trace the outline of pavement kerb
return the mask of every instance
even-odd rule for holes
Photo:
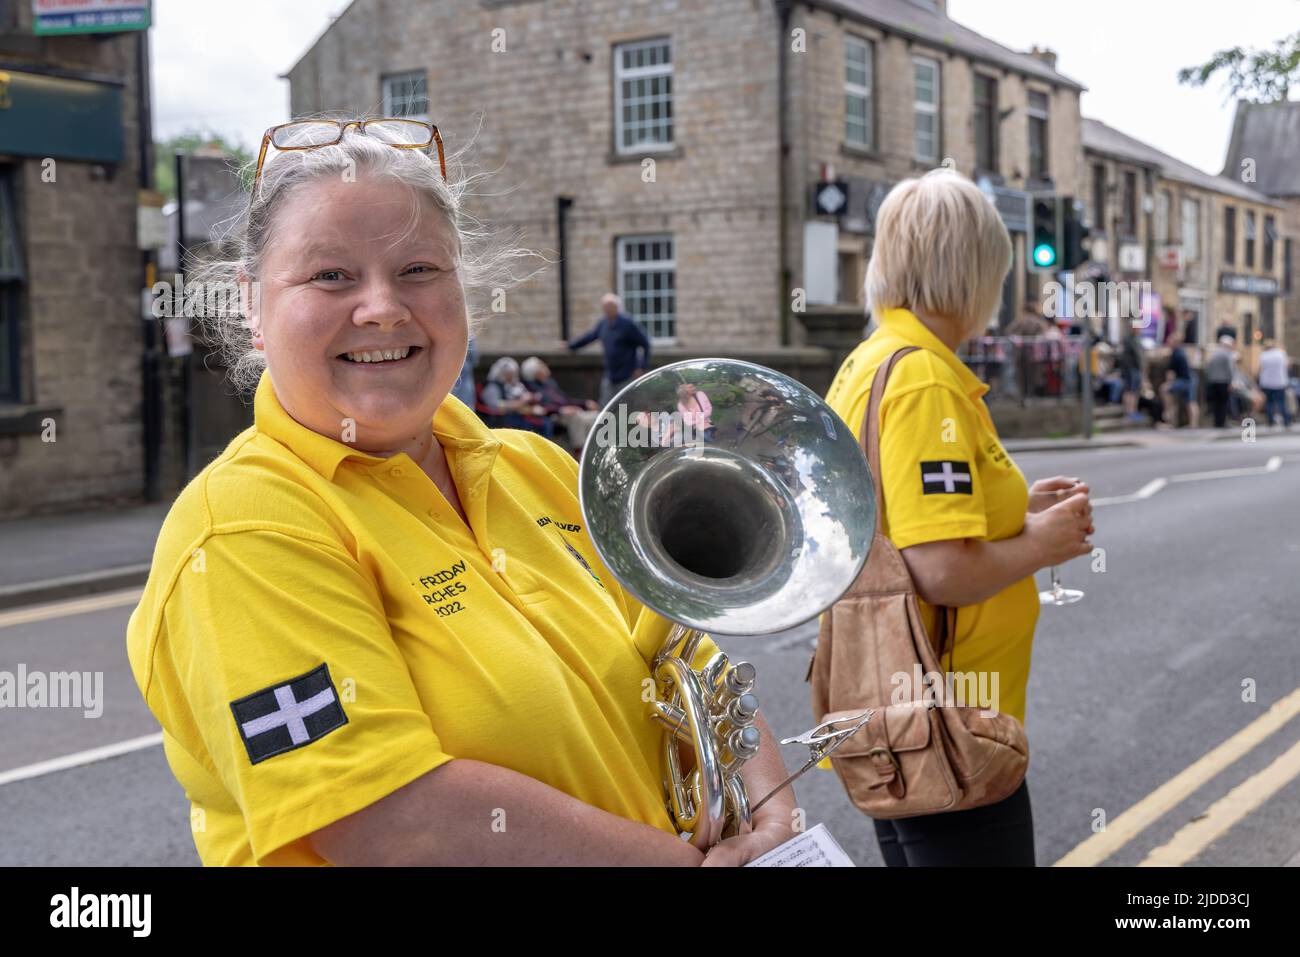
[[[1091,441],[1084,439],[1051,439],[1037,440],[1027,439],[1003,441],[1003,446],[1009,453],[1040,451],[1056,451],[1089,450],[1109,448],[1140,447],[1146,444],[1138,440],[1106,441]]]
[[[146,582],[150,569],[149,563],[114,567],[98,571],[0,587],[0,609],[7,609],[139,586]]]

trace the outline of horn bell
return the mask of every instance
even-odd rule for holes
[[[867,557],[876,524],[874,489],[859,439],[818,395],[784,374],[745,361],[711,358],[678,362],[642,375],[622,389],[602,412],[583,450],[579,479],[581,504],[592,542],[606,566],[644,606],[688,627],[722,635],[768,635],[805,622],[833,604],[856,579]],[[706,395],[711,407],[711,430],[700,430],[698,417],[708,405],[695,401],[691,388]]]

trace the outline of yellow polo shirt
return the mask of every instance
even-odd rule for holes
[[[994,541],[1012,537],[1022,530],[1028,503],[1028,485],[1020,470],[1003,447],[982,397],[989,388],[909,310],[892,308],[878,317],[879,326],[843,363],[828,392],[828,403],[857,434],[864,418],[876,369],[897,349],[911,344],[921,348],[896,362],[879,409],[884,513],[882,529],[899,549],[930,541],[966,538]],[[1024,721],[1032,642],[1040,605],[1032,574],[979,604],[957,608],[953,657],[940,664],[948,671],[985,673],[988,690],[997,675],[997,709]],[[918,599],[924,624],[934,634],[935,608]]]
[[[457,757],[509,767],[606,811],[674,833],[663,799],[659,759],[660,733],[648,718],[642,694],[652,656],[669,624],[637,603],[601,564],[587,535],[577,496],[577,464],[562,449],[529,432],[488,429],[455,397],[446,398],[432,421],[469,519],[468,527],[410,456],[374,457],[306,428],[285,413],[265,372],[255,396],[255,422],[183,490],[160,531],[147,587],[128,625],[127,648],[137,684],[164,731],[165,756],[192,804],[192,831],[200,857],[208,865],[324,864],[304,838]],[[461,822],[489,839],[494,820]],[[697,666],[717,649],[708,638],[701,643]],[[500,796],[508,827],[510,794]]]

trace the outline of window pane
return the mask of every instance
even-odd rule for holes
[[[425,115],[428,111],[427,78],[424,71],[385,77],[382,83],[382,92],[384,103],[384,111],[389,115],[397,117]]]
[[[1199,258],[1199,204],[1196,200],[1184,199],[1182,206],[1182,242],[1185,260],[1194,261]]]
[[[1031,118],[1029,124],[1030,141],[1029,146],[1031,174],[1037,177],[1044,177],[1047,172],[1046,141],[1046,122],[1038,118]]]
[[[14,218],[9,203],[9,194],[6,180],[0,180],[0,276],[16,276],[18,272],[17,245],[17,238],[14,232]]]
[[[935,70],[931,65],[917,61],[914,65],[915,87],[916,102],[931,104],[935,102],[934,77]]]
[[[848,40],[846,48],[846,82],[858,86],[866,86],[869,82],[870,73],[868,47],[865,43],[854,40]]]
[[[618,141],[623,152],[644,145],[671,145],[673,132],[672,121],[671,50],[667,40],[652,43],[622,46],[616,59],[621,107],[616,114],[619,127]]]
[[[915,157],[922,160],[932,160],[936,158],[937,149],[935,131],[936,117],[932,114],[917,112],[916,117],[915,142]]]
[[[674,278],[672,262],[673,248],[671,237],[665,236],[622,238],[618,244],[618,259],[619,265],[618,286],[629,313],[651,337],[671,338],[675,330],[675,299],[671,292]]]

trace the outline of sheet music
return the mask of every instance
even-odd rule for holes
[[[856,866],[833,837],[825,825],[820,823],[744,866],[749,867],[852,867]]]

